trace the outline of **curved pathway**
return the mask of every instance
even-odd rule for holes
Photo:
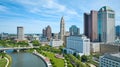
[[[47,59],[47,58],[42,55],[35,50],[34,49],[33,54],[34,54],[41,57],[42,59],[43,57],[43,59],[47,64],[48,67],[52,67],[52,65],[50,61],[48,60]]]
[[[6,63],[5,67],[8,67],[9,63],[9,61],[7,57],[4,58],[7,60],[7,65]]]

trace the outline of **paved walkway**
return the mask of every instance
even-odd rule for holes
[[[36,51],[32,52],[36,55],[37,55],[44,59],[45,63],[46,62],[48,67],[52,67],[52,64],[51,63],[47,58],[40,54]]]
[[[89,63],[90,67],[97,67],[94,65]]]
[[[4,58],[7,60],[7,65],[6,63],[5,67],[8,67],[9,63],[9,61],[7,57]]]
[[[67,63],[66,59],[64,59],[65,67],[67,67]]]

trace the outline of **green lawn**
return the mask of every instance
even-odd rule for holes
[[[11,67],[12,61],[12,57],[10,55],[6,54],[6,56],[9,60],[9,64],[8,67]]]
[[[0,58],[0,67],[5,67],[6,63],[7,65],[7,60],[4,58]],[[9,64],[8,67],[11,67],[12,59],[10,55],[6,54],[5,53],[5,58],[6,56],[9,60]]]
[[[52,60],[54,64],[53,63],[53,67],[64,67],[64,60],[62,59],[56,58],[54,53],[44,51],[43,53],[50,59]]]
[[[7,62],[8,61],[4,58],[1,58],[0,61],[0,67],[5,67],[5,66]]]

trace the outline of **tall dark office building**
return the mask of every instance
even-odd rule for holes
[[[46,37],[49,41],[52,36],[52,31],[50,26],[49,25],[44,29],[42,30],[43,36],[44,37]]]
[[[46,29],[46,35],[49,40],[52,36],[51,27],[48,25]]]
[[[43,34],[42,33],[43,37],[46,37],[46,28],[42,30],[42,32]]]
[[[89,15],[89,13],[84,13],[84,34],[89,38],[90,38],[91,41],[94,42],[92,41],[97,41],[98,36],[97,35],[97,21],[98,23],[97,13],[99,12],[95,11],[92,10]]]

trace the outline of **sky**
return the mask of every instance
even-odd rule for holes
[[[116,15],[115,16],[115,25],[120,25],[120,0],[0,0],[0,32],[13,33],[17,33],[17,26],[23,26],[24,28],[24,32],[27,33],[42,33],[42,29],[49,25],[51,26],[53,34],[54,33],[58,33],[60,28],[60,20],[62,16],[64,16],[65,24],[66,31],[68,31],[70,26],[73,25],[75,25],[80,28],[80,33],[82,34],[84,30],[84,20],[83,15],[85,12],[90,13],[90,10],[96,10],[98,11],[101,7],[105,6],[109,6],[110,7],[114,10]]]

